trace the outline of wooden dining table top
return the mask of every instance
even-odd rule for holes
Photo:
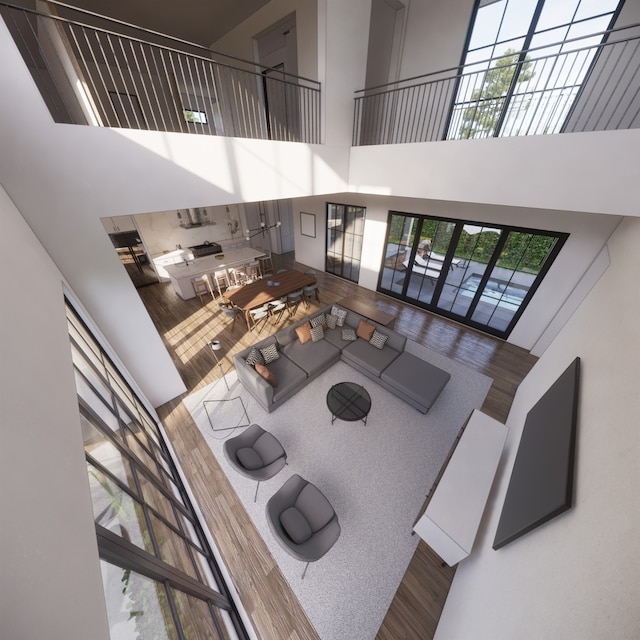
[[[317,279],[313,276],[296,270],[290,270],[261,279],[237,289],[227,292],[223,295],[227,301],[245,311],[258,307],[278,299],[288,294],[315,283]],[[274,282],[272,286],[267,285],[269,281]]]

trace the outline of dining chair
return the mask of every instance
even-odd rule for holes
[[[249,329],[252,331],[260,326],[259,334],[266,324],[270,316],[270,308],[268,303],[260,307],[250,310],[248,314],[249,324]]]
[[[287,304],[289,311],[290,316],[293,316],[297,312],[299,304],[303,301],[303,289],[300,289],[287,295]]]
[[[243,315],[241,309],[232,305],[224,303],[217,303],[222,313],[232,320],[231,325],[231,331],[233,332],[235,324],[236,318],[241,315]]]
[[[287,297],[285,296],[279,299],[269,302],[271,316],[274,318],[273,323],[276,326],[281,320],[283,315],[287,309]]]
[[[318,283],[317,282],[313,284],[303,287],[302,292],[303,290],[303,297],[305,302],[305,306],[310,307],[310,300],[313,295],[315,295],[317,301],[320,302],[319,295]]]

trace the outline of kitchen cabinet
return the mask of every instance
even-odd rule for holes
[[[133,216],[129,215],[122,216],[115,216],[100,219],[106,231],[110,234],[137,230],[134,221]]]

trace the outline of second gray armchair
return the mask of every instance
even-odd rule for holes
[[[306,563],[302,578],[305,576],[309,563],[320,559],[331,549],[339,537],[341,530],[337,515],[328,500],[316,486],[294,473],[266,504],[266,515],[269,526],[276,539],[289,554]]]

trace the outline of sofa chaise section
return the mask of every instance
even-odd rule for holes
[[[451,378],[449,373],[427,362],[408,352],[403,352],[383,371],[380,377],[380,384],[421,412],[426,414]]]

